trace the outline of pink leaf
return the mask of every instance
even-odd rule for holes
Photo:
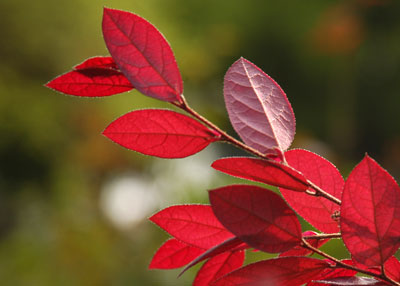
[[[237,251],[235,252],[226,252],[212,258],[207,261],[201,268],[198,272],[192,286],[208,286],[214,281],[228,273],[232,271],[237,269],[242,266],[245,258],[244,251]]]
[[[222,226],[213,213],[212,208],[208,205],[178,205],[169,207],[153,215],[150,220],[168,232],[169,234],[185,243],[199,248],[208,249],[234,236]]]
[[[391,256],[385,263],[384,266],[386,275],[390,278],[396,281],[400,282],[400,262],[395,256]]]
[[[93,97],[97,97],[113,95],[131,90],[133,87],[126,77],[121,72],[112,69],[98,68],[87,68],[83,69],[75,70],[66,73],[54,79],[45,85],[53,89],[66,94],[78,96]]]
[[[225,252],[232,252],[249,248],[249,246],[236,237],[233,237],[209,249],[188,264],[182,271],[179,275],[181,275],[189,269],[202,261],[208,259]]]
[[[309,186],[304,176],[292,168],[275,161],[254,158],[240,157],[231,157],[217,160],[211,165],[215,169],[233,176],[250,180],[264,183],[275,186],[287,188],[296,191],[305,191]]]
[[[108,138],[124,147],[144,154],[165,158],[180,158],[192,155],[202,150],[209,144],[219,139],[219,135],[214,132],[195,120],[185,115],[170,110],[152,109],[147,109],[129,112],[114,121],[102,132]]]
[[[390,174],[381,167],[372,159],[368,156],[366,156],[353,170],[350,174],[345,184],[342,200],[340,224],[341,228],[343,241],[355,260],[367,266],[380,266],[397,251],[400,245],[400,188]]]
[[[282,153],[290,146],[293,140],[295,132],[295,119],[293,111],[289,102],[285,94],[276,82],[255,65],[244,58],[241,58],[230,67],[225,76],[224,85],[224,94],[226,107],[232,124],[235,130],[246,144],[262,153],[273,153],[275,148],[280,149]]]
[[[118,70],[118,67],[114,61],[112,57],[106,57],[96,56],[98,57],[93,57],[85,60],[85,61],[80,64],[75,66],[74,69],[79,70],[79,69],[94,68],[102,68],[113,69]]]
[[[310,250],[300,246],[298,245],[287,251],[283,252],[279,254],[279,257],[292,256],[305,256],[313,253],[314,252]],[[329,241],[329,239],[308,238],[307,240],[311,246],[318,249],[319,248],[323,245]],[[303,237],[308,236],[306,237],[311,237],[317,235],[317,233],[312,231],[307,231],[303,233]]]
[[[250,246],[260,250],[272,253],[282,252],[292,248],[300,243],[302,234],[300,224],[295,214],[284,201],[280,196],[270,190],[255,186],[247,185],[232,185],[209,191],[210,202],[215,215],[224,226],[241,240]]]
[[[103,34],[108,50],[122,72],[139,91],[144,94],[161,100],[173,102],[175,101],[182,102],[181,95],[183,91],[183,85],[180,73],[174,56],[171,48],[164,37],[154,26],[144,19],[132,13],[106,8],[104,8],[103,20],[102,24]]]
[[[170,269],[179,268],[187,264],[200,255],[206,250],[199,248],[191,246],[176,239],[169,239],[161,246],[155,254],[149,266],[149,269]]]
[[[303,257],[283,257],[257,262],[246,266],[230,273],[210,285],[215,286],[261,286],[265,285],[282,286],[298,286],[310,281],[330,266],[327,262],[313,258]]]
[[[341,286],[358,286],[362,285],[377,286],[382,286],[389,285],[373,278],[363,277],[357,277],[353,276],[355,277],[337,277],[314,281],[317,283],[319,283],[322,285],[327,285],[332,286],[336,285]]]
[[[334,165],[325,159],[309,151],[298,149],[288,151],[284,154],[289,165],[303,174],[306,178],[326,192],[337,198],[341,197],[344,181],[341,175]],[[339,211],[340,207],[334,203],[322,197],[316,197],[301,193],[295,192],[282,188],[279,189],[285,199],[293,208],[296,212],[315,227],[320,230],[327,233],[332,233],[339,232],[338,222],[332,216]]]

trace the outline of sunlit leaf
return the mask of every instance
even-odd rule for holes
[[[295,119],[293,111],[289,102],[285,94],[276,82],[255,65],[244,58],[241,58],[230,67],[225,76],[224,85],[224,95],[226,107],[229,115],[230,120],[235,130],[246,144],[263,153],[272,153],[275,148],[285,151],[291,144],[293,140],[295,132]]]
[[[174,56],[171,48],[164,37],[154,26],[144,19],[134,14],[128,12],[106,8],[104,8],[103,20],[102,25],[104,39],[108,49],[112,57],[117,64],[119,68],[137,90],[146,95],[165,101],[181,101],[181,95],[183,91],[183,85],[180,73]]]
[[[230,175],[271,185],[285,188],[296,191],[303,191],[307,190],[308,186],[306,179],[303,175],[292,168],[276,161],[244,157],[230,157],[217,160],[212,164],[213,168]]]
[[[306,248],[302,247],[298,245],[287,251],[283,252],[279,254],[279,257],[292,256],[305,256],[313,253],[313,251]],[[329,239],[326,239],[310,238],[306,240],[308,241],[308,243],[315,248],[319,248],[323,245],[329,241]],[[311,231],[306,231],[303,233],[303,237],[308,236],[306,237],[318,235],[316,234],[318,233]]]
[[[83,62],[82,63],[75,66],[74,69],[79,70],[79,69],[92,68],[105,68],[118,70],[118,67],[112,57],[97,56],[97,57],[88,58]]]
[[[144,109],[130,112],[120,117],[111,123],[102,133],[108,138],[124,147],[144,154],[165,158],[180,158],[192,155],[200,151],[212,142],[219,140],[219,135],[212,131],[197,121],[185,115],[170,110],[154,109]]]
[[[308,179],[326,192],[340,199],[343,188],[344,181],[341,175],[335,166],[327,160],[312,152],[300,149],[296,149],[285,152],[285,158],[289,165],[299,171]],[[334,233],[339,232],[338,222],[334,218],[334,214],[341,209],[338,205],[322,197],[315,197],[304,193],[294,192],[288,189],[280,188],[282,195],[292,208],[301,216],[316,228],[327,233]]]
[[[209,205],[177,205],[164,209],[150,217],[150,220],[174,237],[183,242],[199,248],[208,249],[223,242],[228,239],[234,237],[229,231],[225,229],[217,219]]]
[[[345,184],[343,192],[340,223],[343,241],[355,260],[367,266],[377,266],[381,265],[398,250],[400,243],[400,188],[390,174],[381,167],[372,159],[368,156],[366,156],[353,170],[350,174]]]
[[[154,255],[152,260],[149,266],[149,269],[170,269],[179,268],[189,263],[194,259],[203,253],[206,250],[200,248],[189,245],[180,241],[176,239],[169,239],[160,247]]]

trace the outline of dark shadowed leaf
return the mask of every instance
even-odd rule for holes
[[[240,58],[230,67],[225,76],[224,83],[224,94],[225,102],[231,123],[244,142],[248,145],[262,153],[272,153],[275,148],[279,149],[283,152],[289,147],[293,140],[295,132],[295,119],[293,111],[289,102],[284,92],[276,82],[255,65],[244,58]]]
[[[326,192],[337,198],[341,197],[344,181],[341,175],[334,165],[325,159],[309,151],[298,149],[286,151],[285,157],[289,165],[301,172],[306,178],[321,188]],[[282,188],[280,188],[281,193],[290,206],[301,216],[316,228],[327,233],[334,233],[339,232],[338,222],[332,217],[340,208],[338,205],[322,197],[316,197]]]
[[[303,175],[292,168],[275,161],[255,158],[239,157],[230,157],[217,160],[211,165],[215,169],[233,176],[263,183],[271,185],[285,188],[296,191],[305,191],[308,187],[308,183]]]
[[[247,185],[232,185],[209,191],[209,196],[212,208],[217,218],[224,226],[241,240],[253,248],[272,253],[282,252],[290,249],[300,243],[302,234],[300,224],[294,212],[285,202],[280,196],[270,190],[255,186]]]
[[[181,95],[183,91],[183,85],[180,73],[174,56],[171,48],[164,37],[154,26],[144,19],[134,14],[123,11],[106,8],[104,10],[102,26],[104,39],[111,55],[121,71],[129,80],[135,88],[144,94],[165,101],[176,101],[181,102]]]
[[[381,167],[372,159],[368,156],[366,156],[353,170],[350,174],[345,184],[342,200],[340,224],[341,228],[343,241],[355,260],[367,266],[377,266],[381,265],[397,251],[400,245],[400,188],[390,174]]]
[[[209,259],[201,268],[198,272],[193,283],[193,286],[209,286],[211,282],[215,281],[226,274],[235,270],[242,266],[245,258],[244,251],[237,251],[233,252],[226,252],[218,255]]]
[[[323,271],[329,267],[329,263],[318,259],[303,257],[282,257],[258,262],[246,266],[230,273],[210,285],[215,286],[264,286],[268,285],[275,286],[298,286],[308,282],[318,275]]]
[[[198,248],[187,244],[180,241],[176,239],[169,239],[159,248],[153,257],[148,269],[170,269],[179,268],[189,263],[194,259],[203,253],[205,249]]]
[[[230,238],[234,237],[229,231],[225,229],[217,219],[209,205],[177,205],[164,209],[150,217],[150,220],[174,237],[183,242],[196,247],[206,249],[212,248]]]
[[[202,150],[209,144],[219,139],[218,135],[197,121],[185,115],[170,110],[152,109],[141,110],[133,111],[120,117],[111,123],[102,133],[108,138],[124,147],[144,154],[165,158],[180,158],[192,155]]]
[[[74,70],[57,77],[45,85],[48,87],[58,91],[69,95],[91,97],[95,97],[108,96],[128,91],[132,89],[133,87],[126,77],[119,71],[107,68],[86,68],[84,69]]]

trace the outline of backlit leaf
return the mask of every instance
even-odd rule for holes
[[[180,73],[174,56],[171,48],[164,37],[154,26],[144,19],[134,14],[128,12],[106,8],[104,8],[103,20],[102,24],[103,34],[108,50],[122,72],[129,80],[135,88],[144,94],[165,101],[176,101],[181,102],[181,95],[183,91],[183,85]]]
[[[150,220],[169,233],[169,234],[185,243],[199,248],[208,249],[223,242],[228,239],[234,237],[229,231],[225,229],[217,219],[209,205],[178,205],[176,206],[172,206],[162,210],[151,217]]]
[[[209,286],[211,282],[212,282],[230,272],[237,269],[242,266],[245,258],[244,251],[237,251],[233,252],[226,252],[218,255],[210,259],[204,264],[198,272],[193,283],[193,286]]]
[[[246,266],[230,273],[210,285],[215,286],[262,286],[266,285],[277,286],[298,286],[310,281],[317,276],[323,271],[329,267],[329,263],[325,262],[326,261],[305,257],[283,257],[257,262]]]
[[[131,90],[133,87],[126,77],[119,71],[107,68],[84,68],[86,69],[73,70],[57,77],[45,85],[46,86],[63,93],[70,95],[90,97],[97,97],[113,95]]]
[[[289,102],[284,92],[276,82],[255,65],[244,58],[241,58],[230,67],[225,76],[224,83],[224,94],[225,102],[231,123],[236,131],[245,143],[255,149],[263,153],[273,153],[275,148],[285,151],[291,144],[293,140],[295,132],[295,119],[293,111]]]
[[[213,210],[217,218],[224,226],[241,240],[253,248],[272,253],[282,252],[292,248],[300,243],[302,234],[300,224],[294,212],[284,201],[280,196],[270,190],[255,186],[249,185],[232,185],[209,191],[210,202]]]
[[[329,268],[320,273],[319,276],[314,278],[315,281],[322,280],[339,277],[352,277],[356,275],[357,273],[358,272],[350,269],[342,268],[341,269],[339,265],[337,268]],[[323,286],[327,284],[321,284],[323,283],[314,282],[310,282],[305,285],[310,286]],[[340,261],[348,265],[353,265],[353,261],[351,260],[344,260]],[[327,261],[331,264],[333,262]]]
[[[189,263],[194,259],[203,253],[206,250],[199,248],[195,247],[182,242],[176,239],[169,239],[161,246],[155,254],[149,266],[149,269],[170,269],[179,268]]]
[[[400,282],[400,261],[394,256],[392,256],[385,262],[384,266],[386,275],[392,279]]]
[[[309,151],[298,149],[286,151],[285,157],[288,164],[302,173],[306,178],[325,191],[337,198],[340,198],[343,189],[344,181],[341,175],[335,166],[325,159]],[[327,233],[334,233],[339,232],[338,222],[332,216],[341,209],[338,205],[322,197],[316,197],[282,188],[280,188],[281,193],[290,206],[301,216],[316,228]]]
[[[390,174],[381,167],[372,159],[368,156],[366,156],[353,170],[350,174],[345,184],[342,199],[340,224],[341,228],[343,241],[355,260],[367,266],[377,266],[381,265],[398,250],[400,243],[400,188]]]
[[[98,57],[94,57],[86,59],[85,61],[80,64],[75,66],[74,69],[79,70],[79,69],[92,68],[105,68],[118,70],[118,67],[112,57],[96,56]]]
[[[230,157],[216,160],[211,166],[215,169],[233,176],[280,187],[284,187],[288,189],[301,192],[307,190],[308,184],[304,176],[292,168],[275,161],[255,158],[241,157]]]
[[[144,154],[165,158],[180,158],[192,155],[202,150],[209,144],[219,139],[218,135],[197,121],[185,115],[170,110],[154,109],[144,109],[130,112],[120,117],[111,123],[102,133],[108,138],[124,147]]]

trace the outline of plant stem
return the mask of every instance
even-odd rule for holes
[[[341,238],[341,233],[335,233],[327,234],[324,233],[320,234],[307,236],[303,236],[304,239],[324,239],[337,238]]]
[[[344,263],[338,259],[334,257],[333,257],[326,253],[312,246],[303,238],[302,240],[303,246],[304,247],[328,259],[336,263],[336,265],[340,265],[340,267],[356,271],[360,273],[366,274],[371,276],[374,277],[381,279],[390,283],[393,285],[400,286],[400,283],[392,280],[384,274],[383,273],[379,274],[366,270],[350,265]]]
[[[264,154],[238,140],[231,136],[190,107],[187,102],[183,95],[181,95],[181,102],[171,102],[172,104],[185,111],[201,122],[221,135],[221,140],[234,145],[239,148],[258,157],[268,160],[270,160],[271,154]],[[306,193],[313,196],[320,196],[325,198],[331,201],[336,204],[341,205],[341,201],[337,198],[333,196],[326,192],[316,185],[309,180],[307,180],[307,183],[310,188],[315,191],[315,193],[311,192]],[[291,167],[287,163],[283,153],[279,151],[276,155],[282,160],[284,165]],[[279,168],[284,172],[298,181],[298,179],[285,172],[283,168]],[[301,183],[305,182],[300,181]],[[279,167],[278,165],[275,167]]]

